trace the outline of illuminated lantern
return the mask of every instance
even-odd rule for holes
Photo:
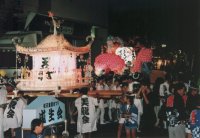
[[[127,64],[132,63],[133,60],[135,60],[135,52],[132,47],[120,47],[116,49],[115,54],[120,56],[125,62]]]
[[[84,85],[88,82],[78,81],[77,80],[76,76],[79,75],[76,66],[76,59],[77,55],[87,53],[90,51],[90,48],[93,41],[91,41],[88,45],[81,47],[77,47],[73,46],[65,39],[63,35],[49,35],[38,45],[35,47],[31,47],[27,48],[17,45],[16,48],[17,52],[30,55],[33,59],[33,68],[31,71],[32,75],[29,75],[32,77],[27,78],[23,78],[19,79],[19,84],[17,85],[18,89],[23,90],[54,90],[59,86],[60,86],[62,90],[68,89],[74,87],[72,88],[80,87]]]

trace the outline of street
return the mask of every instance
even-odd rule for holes
[[[92,133],[91,136],[91,138],[117,138],[117,133],[118,123],[107,123],[109,124],[99,125],[98,125],[97,129],[98,129],[97,131]],[[153,129],[149,132],[145,132],[145,133],[143,132],[137,133],[137,138],[168,138],[167,131],[168,130],[158,129],[160,128],[155,128]],[[75,125],[73,129],[73,127],[70,127],[68,128],[70,133],[70,138],[74,138],[75,134]],[[123,129],[122,133],[121,138],[126,138],[125,130]]]

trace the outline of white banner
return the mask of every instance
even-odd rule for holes
[[[51,96],[41,96],[37,98],[31,103],[23,110],[23,128],[30,128],[31,126],[31,121],[36,118],[40,118],[44,123],[44,127],[45,126],[61,122],[65,120],[65,107],[64,103],[61,102],[57,99]]]

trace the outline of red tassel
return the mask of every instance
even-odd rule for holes
[[[48,10],[48,15],[49,17],[53,17],[54,16],[53,12],[49,11]]]

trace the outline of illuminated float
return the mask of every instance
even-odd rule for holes
[[[85,78],[82,78],[82,70],[77,68],[76,60],[77,56],[90,52],[91,45],[93,42],[95,36],[88,36],[86,40],[90,39],[91,37],[91,41],[85,46],[79,47],[74,46],[67,41],[62,34],[58,35],[57,28],[60,27],[60,23],[54,19],[52,12],[49,12],[49,17],[51,17],[54,29],[54,34],[48,36],[40,43],[34,47],[26,47],[28,48],[22,46],[14,40],[16,47],[16,53],[19,53],[27,55],[32,56],[32,70],[27,69],[27,67],[21,67],[20,79],[17,79],[18,83],[17,87],[19,90],[42,91],[54,91],[56,95],[62,90],[70,90],[74,88],[77,88],[85,86],[89,84],[90,78],[87,77],[87,81]],[[85,74],[91,73],[89,69],[84,71]],[[91,65],[85,65],[89,67]]]
[[[103,46],[101,54],[96,57],[95,60],[94,67],[95,65],[95,74],[98,76],[100,76],[105,73],[105,74],[109,72],[109,71],[113,71],[116,74],[122,75],[127,66],[132,66],[132,61],[135,60],[135,52],[133,48],[124,46],[124,43],[122,39],[118,37],[114,37],[110,36],[107,39],[106,46]],[[104,54],[104,50],[103,48],[106,48],[106,52]]]
[[[77,47],[72,45],[65,39],[63,35],[59,35],[55,34],[54,35],[50,35],[45,38],[42,42],[35,47],[32,47],[26,48],[17,44],[16,47],[16,51],[23,54],[27,55],[32,56],[33,66],[32,70],[29,70],[25,69],[28,74],[18,79],[19,83],[18,82],[17,88],[21,90],[29,90],[42,91],[40,90],[49,91],[59,89],[65,90],[69,90],[69,89],[83,86],[88,85],[89,81],[88,80],[83,81],[84,77],[83,79],[81,75],[81,70],[76,68],[76,57],[81,54],[84,54],[90,52],[90,48],[93,41],[93,40],[88,44],[85,46],[81,47]],[[20,72],[23,73],[23,67]]]

